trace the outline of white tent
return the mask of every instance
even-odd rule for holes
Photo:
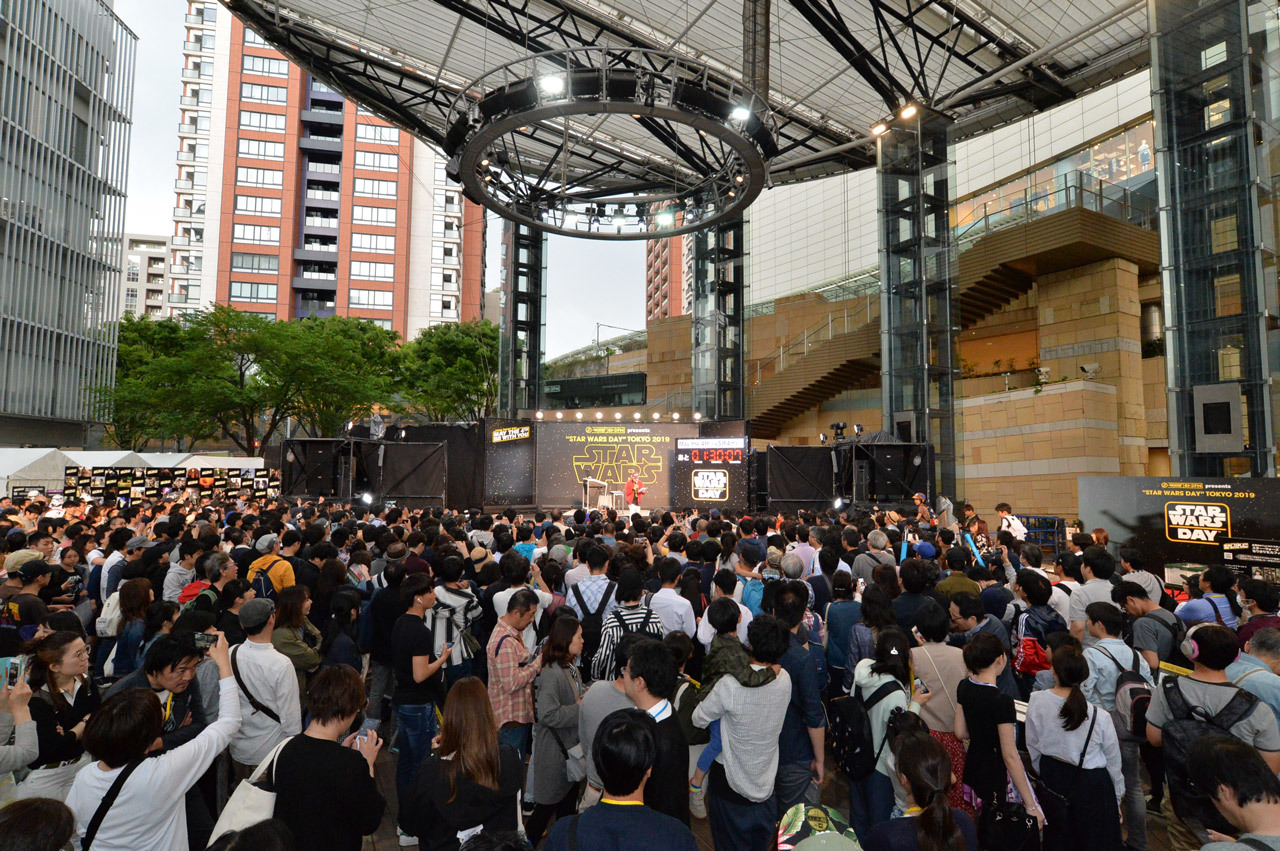
[[[240,469],[265,469],[265,459],[258,457],[207,455],[190,455],[182,465],[191,468]]]
[[[178,468],[187,467],[187,460],[192,457],[191,453],[180,452],[172,453],[140,453],[147,467],[160,468]]]
[[[65,484],[65,467],[78,466],[68,455],[57,449],[43,448],[2,448],[0,452],[0,495],[11,495],[15,492],[22,493],[24,489],[42,487],[48,492],[62,491]]]
[[[106,467],[127,468],[131,469],[148,466],[144,458],[140,455],[131,451],[117,450],[98,450],[96,451],[71,451],[66,453],[72,464],[81,467]]]

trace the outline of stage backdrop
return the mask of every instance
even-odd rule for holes
[[[484,447],[484,505],[493,507],[532,506],[535,501],[535,468],[537,449],[530,420],[484,419],[482,438]]]
[[[1143,552],[1149,566],[1160,576],[1160,568],[1168,567],[1166,581],[1174,579],[1174,570],[1183,565],[1237,564],[1247,559],[1223,558],[1223,542],[1229,539],[1248,539],[1264,542],[1280,541],[1280,516],[1274,508],[1280,501],[1280,480],[1267,478],[1182,479],[1150,477],[1080,476],[1078,482],[1080,517],[1087,531],[1099,527],[1107,529],[1112,544],[1131,545]]]
[[[677,438],[698,437],[698,424],[601,422],[543,423],[536,425],[537,504],[548,507],[579,507],[582,499],[582,481],[589,477],[606,482],[610,491],[621,491],[632,470],[639,471],[640,480],[648,489],[642,503],[643,507],[668,508],[672,506],[672,470]]]

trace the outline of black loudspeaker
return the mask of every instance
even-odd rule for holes
[[[865,501],[869,499],[868,493],[871,479],[870,461],[865,460],[858,460],[854,462],[853,481],[853,500],[858,501]]]

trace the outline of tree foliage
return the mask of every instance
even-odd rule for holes
[[[438,325],[423,330],[403,347],[406,402],[426,418],[433,421],[478,420],[493,413],[498,401],[498,376],[499,334],[497,326],[487,320],[476,322]]]

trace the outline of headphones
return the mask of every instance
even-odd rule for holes
[[[1198,630],[1208,624],[1202,623],[1191,627],[1186,633],[1180,645],[1180,650],[1187,659],[1194,661],[1197,657],[1199,653],[1198,645],[1192,636]]]

